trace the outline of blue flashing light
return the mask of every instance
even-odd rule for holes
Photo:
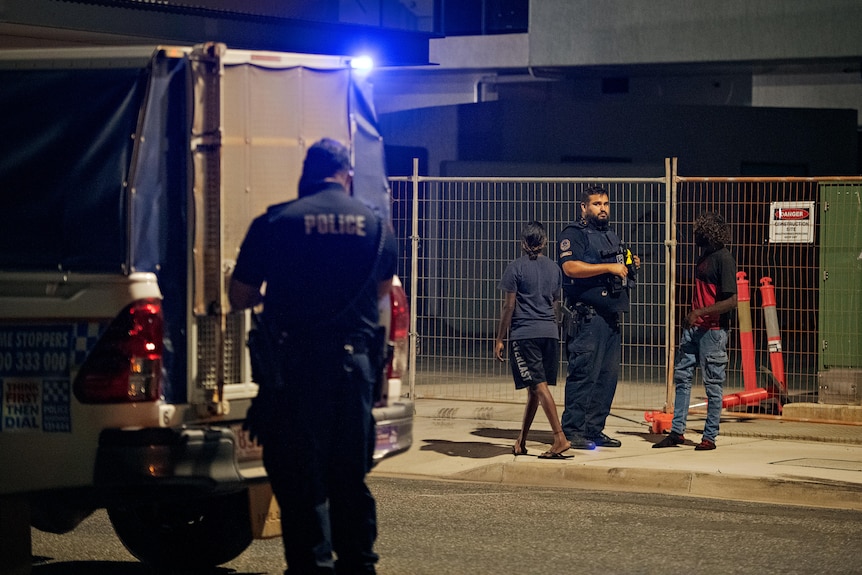
[[[373,69],[373,59],[369,56],[360,56],[350,59],[350,67],[355,70],[367,71]]]

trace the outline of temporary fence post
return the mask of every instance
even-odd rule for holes
[[[417,328],[418,272],[419,225],[418,221],[419,207],[419,158],[413,158],[412,195],[411,242],[410,300],[409,350],[408,369],[408,386],[410,399],[415,400],[416,363],[418,339]]]
[[[666,158],[665,164],[666,174],[666,228],[665,239],[666,261],[665,273],[666,325],[665,341],[666,351],[665,363],[666,381],[666,393],[665,412],[672,413],[675,396],[675,387],[673,381],[673,369],[675,358],[676,298],[675,300],[676,278],[677,216],[677,182],[676,178],[677,164],[677,158]]]
[[[665,406],[663,411],[648,411],[644,413],[645,421],[649,423],[652,433],[659,434],[671,429],[674,408],[675,388],[673,380],[673,366],[675,359],[675,310],[676,302],[675,298],[676,278],[676,229],[677,185],[676,180],[677,158],[665,158],[665,183],[666,195],[665,212],[666,224],[664,241],[666,258],[665,273],[665,298],[666,302],[665,325],[665,359],[666,393]]]

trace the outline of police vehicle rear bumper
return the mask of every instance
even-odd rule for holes
[[[236,456],[236,436],[229,429],[213,427],[190,427],[185,428],[106,429],[101,432],[95,466],[94,483],[99,495],[107,499],[152,496],[161,499],[177,497],[191,497],[233,492],[244,487],[243,478],[238,468]]]
[[[413,441],[413,427],[414,405],[412,401],[405,399],[400,399],[385,407],[374,408],[373,413],[376,423],[376,438],[374,454],[373,458],[375,462],[402,452],[410,448]]]

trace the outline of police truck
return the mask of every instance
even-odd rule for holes
[[[326,136],[350,146],[354,168],[354,194],[386,219],[390,217],[390,197],[369,81],[344,57],[233,50],[215,42],[192,47],[140,47],[0,51],[0,352],[0,562],[8,566],[28,555],[30,526],[53,533],[69,532],[96,509],[105,508],[119,538],[135,557],[157,568],[204,568],[225,563],[244,551],[255,537],[279,536],[278,509],[271,500],[259,446],[248,439],[242,423],[259,386],[252,380],[246,343],[252,320],[249,311],[231,312],[225,292],[239,247],[250,221],[270,205],[294,199],[306,147]],[[413,403],[401,393],[401,377],[407,368],[408,309],[403,289],[399,282],[380,304],[393,351],[377,405],[377,459],[404,451],[412,444]]]

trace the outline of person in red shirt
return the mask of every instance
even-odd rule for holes
[[[657,448],[671,447],[683,444],[695,367],[699,365],[707,397],[707,415],[701,442],[694,449],[700,451],[715,449],[723,397],[723,385],[726,378],[727,347],[730,313],[737,305],[736,262],[726,246],[730,239],[729,227],[723,217],[715,212],[707,212],[698,217],[694,225],[695,243],[701,251],[695,266],[695,284],[691,310],[687,313],[674,367],[675,399],[672,426],[668,436],[652,447]]]

